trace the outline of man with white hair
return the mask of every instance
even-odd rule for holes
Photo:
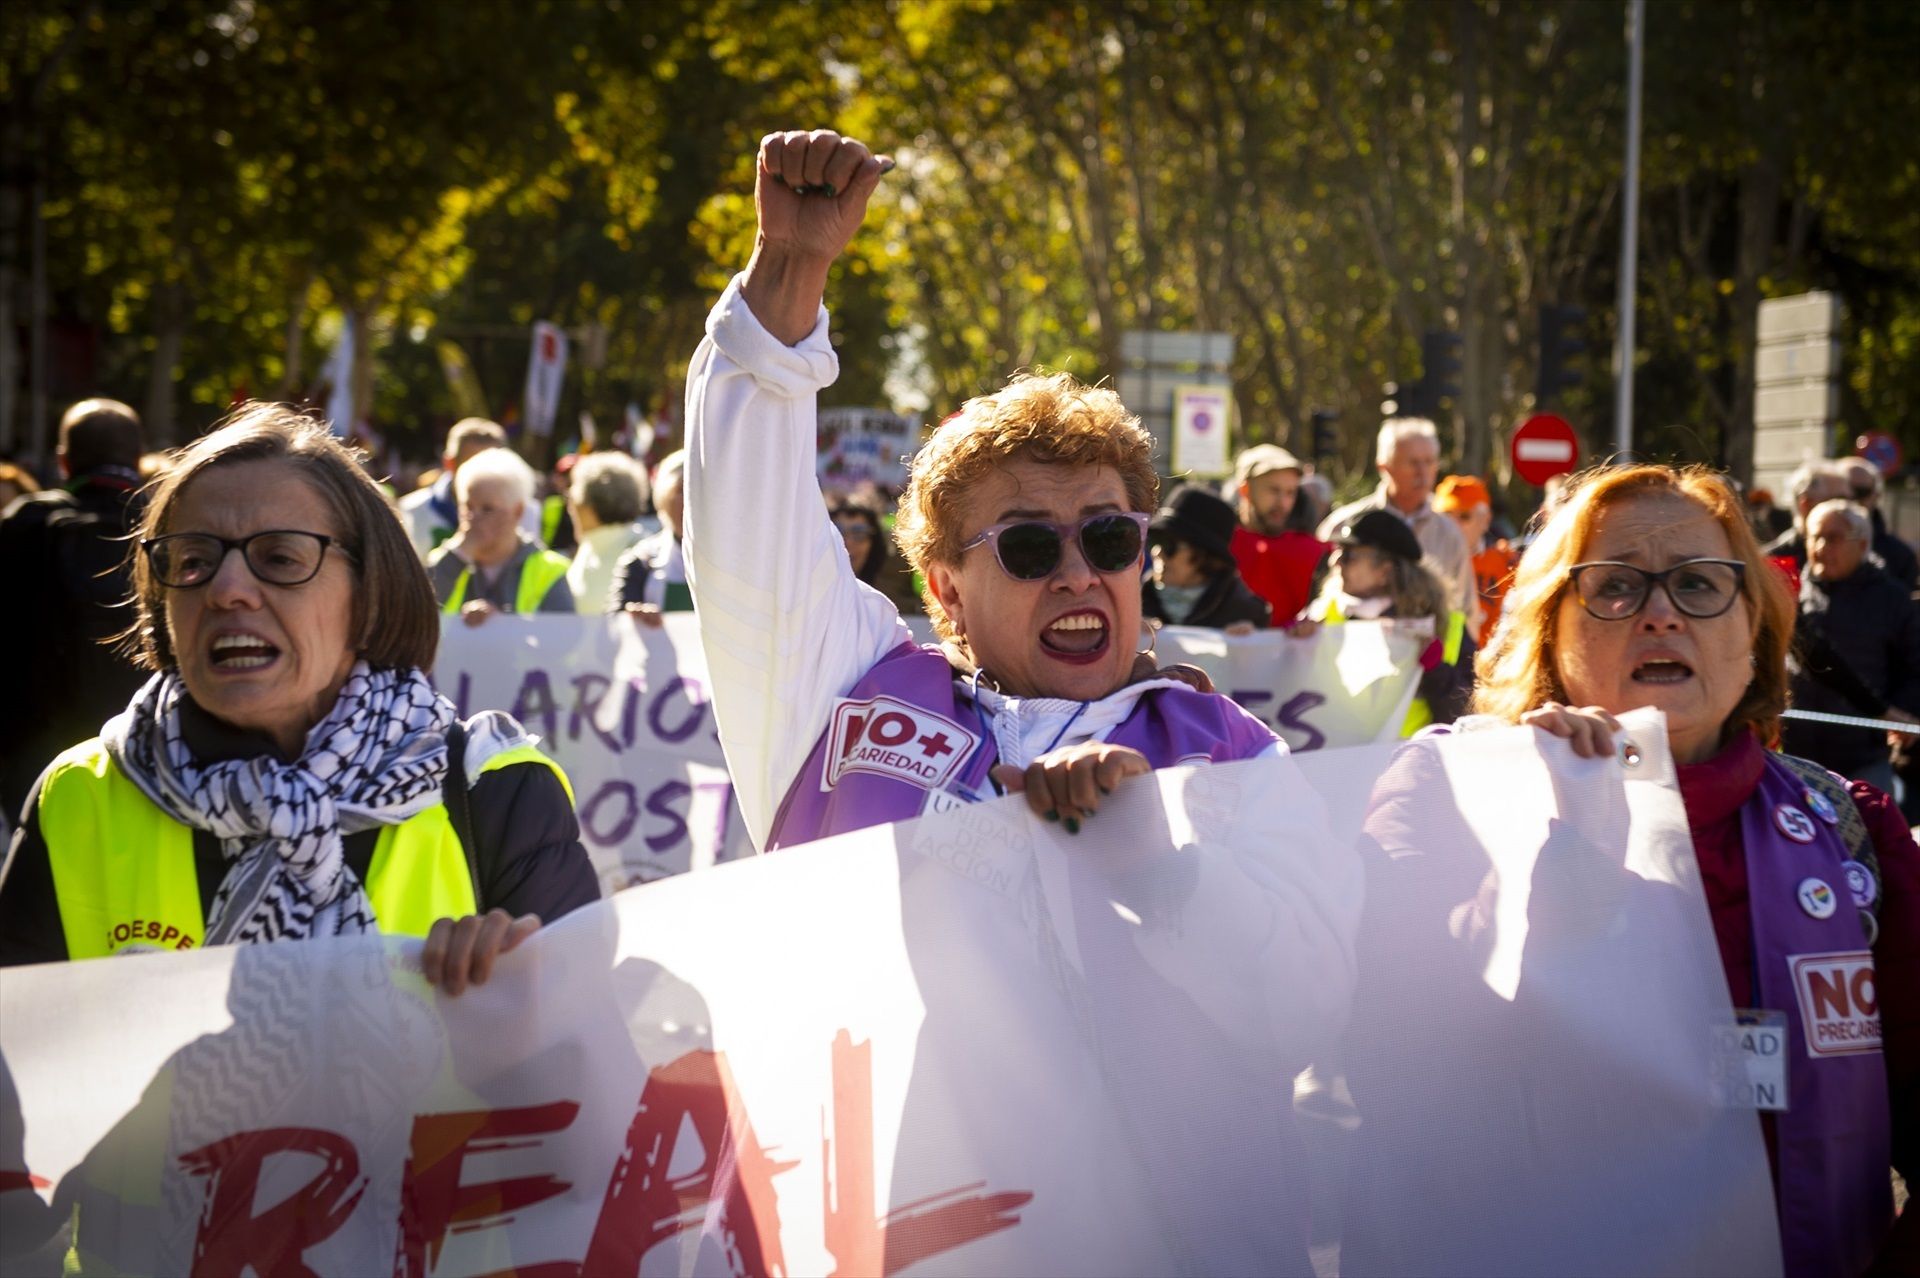
[[[471,417],[458,421],[446,434],[439,477],[432,483],[402,496],[398,502],[400,517],[423,561],[453,533],[459,521],[454,485],[455,477],[461,466],[487,448],[508,448],[509,438],[501,425],[483,418]],[[524,525],[529,535],[538,536],[540,529],[538,508],[530,506]]]
[[[1865,508],[1843,500],[1828,500],[1812,508],[1806,517],[1807,568],[1801,579],[1795,649],[1791,662],[1791,700],[1796,709],[1912,722],[1920,707],[1920,618],[1905,589],[1892,580],[1869,554],[1872,526]],[[1870,730],[1787,719],[1782,747],[1789,753],[1814,760],[1850,779],[1865,781],[1891,793],[1892,771],[1887,736]]]
[[[612,452],[583,455],[571,470],[565,501],[579,540],[566,580],[580,614],[599,614],[608,610],[608,597],[617,561],[642,535],[638,524],[647,500],[647,476],[638,463],[624,453]]]
[[[478,625],[495,613],[574,612],[574,600],[566,582],[569,560],[544,548],[520,527],[536,495],[537,475],[525,461],[508,449],[490,447],[460,466],[454,482],[459,518],[457,530],[428,560],[428,574],[444,612],[461,615],[468,625]]]
[[[1431,499],[1439,474],[1439,437],[1434,422],[1423,418],[1403,417],[1386,420],[1380,428],[1376,446],[1376,467],[1382,478],[1375,494],[1335,510],[1319,525],[1318,538],[1331,542],[1339,529],[1370,510],[1383,509],[1407,522],[1423,550],[1423,562],[1441,579],[1452,608],[1471,616],[1474,608],[1474,584],[1469,547],[1457,521],[1432,509]]]
[[[1845,457],[1835,464],[1848,483],[1850,499],[1867,511],[1873,527],[1872,551],[1882,562],[1888,574],[1911,593],[1920,583],[1920,559],[1907,543],[1888,529],[1878,504],[1884,485],[1879,467],[1861,457]]]
[[[622,610],[645,626],[660,627],[667,612],[692,610],[682,538],[684,506],[683,481],[688,453],[683,449],[667,455],[656,468],[652,483],[655,512],[660,522],[659,531],[636,542],[614,565],[608,611]]]
[[[1804,570],[1807,561],[1806,530],[1809,513],[1817,506],[1828,501],[1845,499],[1849,495],[1847,479],[1830,460],[1813,459],[1805,462],[1792,473],[1787,484],[1793,505],[1793,527],[1765,547],[1765,552],[1770,558],[1791,560],[1796,570]]]

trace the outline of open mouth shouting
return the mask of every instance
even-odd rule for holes
[[[1111,628],[1106,616],[1096,609],[1080,609],[1054,619],[1041,633],[1039,642],[1041,650],[1051,658],[1071,664],[1088,664],[1098,660],[1108,651]]]
[[[227,631],[213,636],[209,648],[209,663],[212,670],[218,673],[244,673],[266,668],[277,662],[281,649],[256,635],[244,632]]]
[[[1654,685],[1674,685],[1687,682],[1694,677],[1694,670],[1690,665],[1676,657],[1660,655],[1644,658],[1633,667],[1631,677],[1637,684]]]

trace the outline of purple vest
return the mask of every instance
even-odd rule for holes
[[[768,851],[854,830],[918,817],[933,803],[971,801],[994,794],[987,772],[998,762],[997,748],[980,714],[955,688],[953,671],[939,648],[903,644],[878,661],[834,707],[828,723],[780,806],[768,843]],[[1181,687],[1150,690],[1141,696],[1132,712],[1106,739],[1141,752],[1155,769],[1187,763],[1232,761],[1254,757],[1277,739],[1271,728],[1226,697]]]
[[[1870,949],[1844,866],[1851,856],[1835,825],[1816,815],[1827,801],[1810,798],[1805,784],[1770,755],[1759,785],[1741,812],[1755,961],[1755,996],[1764,1007],[1785,1012],[1789,1026],[1788,1109],[1775,1115],[1778,1159],[1778,1213],[1787,1278],[1855,1278],[1871,1264],[1894,1218],[1889,1183],[1891,1120]]]

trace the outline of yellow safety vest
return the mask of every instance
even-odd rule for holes
[[[550,547],[553,543],[562,519],[566,512],[566,498],[556,494],[544,499],[542,507],[542,540]]]
[[[566,576],[571,562],[564,556],[546,549],[537,549],[523,562],[516,590],[514,612],[518,614],[531,614],[538,611],[540,604],[554,584]],[[461,572],[442,610],[445,614],[457,614],[464,603],[472,572],[471,567],[464,567]]]
[[[121,772],[97,737],[63,752],[50,767],[39,795],[38,820],[48,853],[70,959],[105,957],[131,945],[179,951],[199,946],[206,930],[193,849],[193,830],[162,811]],[[363,887],[382,933],[424,937],[436,919],[474,914],[477,902],[467,858],[444,805],[436,804],[399,824],[381,827]],[[484,773],[527,762],[548,766],[567,785],[561,769],[532,746],[521,746],[498,753],[480,769]]]
[[[1450,612],[1442,649],[1442,661],[1450,665],[1457,662],[1463,645],[1467,620],[1465,614],[1457,610]],[[1416,696],[1410,704],[1399,733],[1405,739],[1433,722],[1432,708],[1424,697]],[[1337,602],[1330,599],[1324,624],[1343,624],[1346,619],[1339,609]]]

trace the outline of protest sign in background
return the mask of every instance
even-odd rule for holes
[[[504,709],[520,720],[567,772],[575,790],[583,837],[607,892],[748,854],[753,850],[737,813],[710,711],[704,660],[693,615],[675,613],[661,630],[644,629],[627,617],[497,616],[477,628],[446,619],[434,680],[465,717],[484,709]],[[1274,631],[1233,639],[1212,630],[1169,628],[1158,639],[1161,660],[1193,662],[1209,670],[1218,687],[1271,724],[1297,752],[1395,739],[1413,689],[1420,642],[1377,622],[1353,622],[1298,640]],[[924,618],[915,618],[917,635],[931,635]]]
[[[825,408],[817,413],[818,446],[816,471],[824,489],[842,494],[869,482],[896,490],[905,486],[908,474],[906,460],[918,449],[921,417],[874,408]]]
[[[584,840],[596,866],[604,893],[752,852],[738,816],[711,712],[702,653],[692,614],[675,614],[662,629],[646,629],[627,616],[496,616],[477,628],[447,618],[434,673],[435,683],[465,717],[489,708],[508,711],[540,739],[540,746],[563,766],[573,786]]]
[[[1205,668],[1219,690],[1268,723],[1296,753],[1397,739],[1420,675],[1418,657],[1432,635],[1391,621],[1360,621],[1320,628],[1302,639],[1273,629],[1236,637],[1208,628],[1169,627],[1159,632],[1156,655],[1162,663],[1185,662]]]
[[[1523,729],[1419,744],[1396,758],[1384,746],[1157,774],[1127,783],[1078,838],[1004,799],[649,885],[566,918],[503,960],[492,983],[453,1001],[430,994],[412,969],[415,945],[372,938],[131,957],[0,973],[0,1249],[23,1249],[77,1206],[84,1251],[125,1271],[480,1274],[1309,1272],[1300,1202],[1310,1163],[1288,1112],[1292,1073],[1331,1054],[1354,999],[1347,1063],[1362,1112],[1362,1168],[1389,1192],[1357,1198],[1331,1263],[1356,1273],[1779,1272],[1765,1154],[1754,1114],[1718,1103],[1710,1043],[1732,1017],[1658,719],[1638,717],[1639,765],[1583,760]],[[1409,815],[1424,823],[1417,847],[1398,835]]]

